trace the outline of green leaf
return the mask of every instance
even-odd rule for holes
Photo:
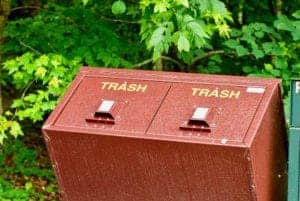
[[[48,65],[49,59],[50,58],[46,55],[43,55],[41,56],[35,60],[35,65],[40,66],[44,66]]]
[[[126,5],[123,1],[119,0],[117,1],[115,1],[112,5],[111,9],[113,14],[116,15],[122,14],[126,12]]]
[[[252,53],[255,57],[256,59],[263,58],[265,55],[263,51],[258,49],[253,49]]]
[[[300,10],[298,10],[292,14],[292,16],[298,19],[300,19]]]
[[[275,21],[274,24],[275,27],[280,30],[291,31],[295,30],[294,29],[294,27],[291,20],[289,20],[286,16],[282,15],[280,15],[279,17],[278,15],[278,20]]]
[[[18,71],[20,67],[17,61],[15,60],[6,60],[8,61],[4,62],[4,64],[3,68],[9,71],[9,72],[7,73],[12,74],[17,71]]]
[[[288,63],[286,59],[281,57],[278,58],[278,56],[275,61],[275,67],[278,69],[287,69],[288,67]]]
[[[263,31],[258,31],[254,33],[257,38],[263,38],[265,34],[264,33]]]
[[[274,69],[270,71],[271,74],[276,77],[280,77],[281,73],[281,71],[276,69]]]
[[[180,35],[180,36],[177,43],[179,52],[184,51],[188,52],[190,49],[190,44],[188,40],[184,35]]]
[[[244,73],[248,74],[253,72],[253,67],[249,66],[243,66],[243,68],[242,69]]]
[[[32,182],[26,182],[25,185],[25,189],[28,191],[33,188],[33,186]]]
[[[277,44],[275,43],[269,42],[265,42],[264,44],[263,42],[263,46],[262,44],[264,50],[266,54],[270,54],[278,56],[283,56],[285,53],[284,49]]]
[[[150,39],[149,44],[149,48],[154,47],[158,45],[163,41],[165,37],[164,33],[165,33],[166,28],[162,26],[161,26],[156,29],[154,31]]]
[[[298,41],[296,40],[300,40],[300,27],[298,27],[290,34],[292,34],[293,40]]]
[[[167,1],[159,0],[161,1],[157,1],[154,7],[154,13],[158,13],[156,12],[160,13],[168,11],[167,10],[170,6],[169,2]]]
[[[299,72],[300,75],[300,60],[299,63],[296,63],[292,65],[293,70]]]
[[[37,95],[32,93],[24,97],[24,100],[29,102],[34,103],[36,101],[37,97]]]
[[[176,0],[176,2],[178,5],[182,5],[188,8],[189,6],[189,1],[187,0]]]
[[[192,21],[188,23],[188,26],[194,35],[195,35],[202,38],[209,38],[209,37],[206,33],[204,29],[199,23],[195,21]]]
[[[244,56],[248,54],[248,49],[247,49],[244,47],[240,45],[239,44],[236,48],[237,55],[240,56],[238,57]]]
[[[24,105],[24,103],[22,99],[16,99],[14,100],[13,101],[13,105],[12,103],[11,107],[14,108],[20,107]]]
[[[226,46],[232,49],[234,49],[241,44],[236,40],[232,39],[228,39],[230,40],[225,41],[224,45],[225,43],[225,47]]]
[[[15,121],[12,121],[11,124],[10,134],[16,138],[17,137],[23,135],[23,132],[19,123]]]
[[[271,72],[273,70],[273,66],[270,64],[264,64],[265,70],[269,72]]]
[[[90,1],[88,0],[82,0],[82,2],[84,6],[88,4],[87,3]]]

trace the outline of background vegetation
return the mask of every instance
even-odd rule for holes
[[[0,200],[59,200],[57,187],[39,130],[43,121],[54,107],[81,65],[175,71],[283,78],[284,99],[288,100],[289,81],[293,77],[300,77],[300,0],[256,0],[252,1],[236,0],[142,0],[138,1],[128,0],[59,0],[0,0],[0,121]]]

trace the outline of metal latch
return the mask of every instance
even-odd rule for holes
[[[102,100],[102,101],[97,109],[94,113],[92,118],[87,118],[86,121],[89,122],[94,122],[107,123],[114,124],[115,122],[114,111],[115,107],[115,101],[111,100]]]
[[[210,108],[202,107],[197,107],[194,111],[192,115],[187,122],[185,122],[181,127],[180,125],[180,129],[187,130],[193,130],[202,131],[211,132],[211,125],[210,125],[212,118],[211,110]]]

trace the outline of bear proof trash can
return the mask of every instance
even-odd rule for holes
[[[290,113],[291,117],[290,121],[291,125],[289,135],[289,169],[288,173],[289,177],[288,188],[288,201],[299,201],[300,199],[300,178],[299,180],[300,174],[299,175],[300,165],[300,80],[292,80],[291,87],[291,111]]]
[[[91,68],[83,67],[59,104],[43,126],[43,133],[64,201],[282,201],[286,200],[286,151],[285,142],[286,138],[279,81],[275,79],[265,79],[180,73]]]

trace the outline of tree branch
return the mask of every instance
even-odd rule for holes
[[[179,67],[181,71],[184,71],[185,67],[185,65],[170,57],[165,56],[161,56],[162,59],[173,62],[174,63]]]
[[[214,50],[216,51],[212,51],[208,52],[205,54],[201,56],[195,57],[192,61],[190,65],[190,66],[194,66],[198,61],[204,59],[213,55],[219,54],[223,54],[226,52],[223,50]]]
[[[42,53],[30,46],[24,43],[23,41],[19,40],[17,41],[23,46],[31,50],[36,53],[36,54],[41,55]]]
[[[182,71],[185,69],[185,65],[170,57],[166,56],[160,56],[159,60],[160,59],[161,59],[169,61],[173,63],[174,63],[179,66]],[[143,66],[152,62],[153,62],[153,61],[152,57],[151,59],[147,59],[141,62],[134,65],[133,64],[133,68],[139,68]]]
[[[141,62],[133,65],[132,67],[135,68],[140,68],[145,65],[152,62],[153,61],[152,57],[151,59],[148,59]]]
[[[115,19],[108,18],[104,16],[100,16],[100,19],[111,22],[120,23],[135,24],[139,24],[139,22],[137,21],[131,21],[127,20]]]
[[[23,100],[26,95],[28,91],[35,81],[36,80],[32,80],[25,88],[22,93],[20,99],[22,99]],[[15,110],[13,114],[12,119],[13,121],[16,117],[18,112],[18,108],[15,108]]]
[[[16,7],[11,9],[10,12],[13,12],[17,10],[28,9],[34,9],[39,10],[42,8],[38,6],[22,6],[20,7]]]

